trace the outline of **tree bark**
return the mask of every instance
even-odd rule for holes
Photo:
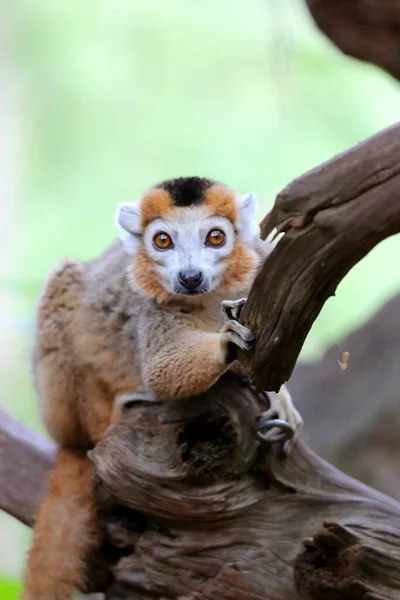
[[[55,446],[34,433],[15,419],[4,410],[0,408],[0,508],[26,525],[32,526],[37,505],[44,492],[45,484],[45,476],[54,458],[54,452]]]
[[[259,390],[278,391],[281,385],[289,379],[308,332],[327,299],[334,294],[337,286],[351,268],[383,239],[400,231],[400,123],[370,138],[293,181],[277,197],[273,209],[261,223],[261,235],[264,240],[274,230],[285,233],[255,279],[240,320],[257,335],[255,349],[248,353],[239,351],[239,358]]]
[[[308,8],[318,27],[347,55],[379,65],[396,78],[400,80],[400,0],[305,0]]]
[[[282,459],[277,448],[260,445],[255,434],[256,419],[261,409],[259,394],[230,375],[221,379],[212,391],[195,401],[191,399],[174,409],[167,405],[149,406],[131,410],[129,415],[111,430],[92,453],[100,481],[99,490],[102,504],[107,506],[114,519],[109,530],[110,539],[127,551],[112,568],[117,581],[107,593],[106,598],[171,598],[183,600],[245,599],[284,600],[306,598],[349,599],[400,598],[400,504],[346,476],[319,458],[300,441],[289,459]],[[132,510],[132,521],[126,508],[120,513],[119,504]],[[137,514],[143,515],[138,526]]]
[[[347,477],[317,457],[299,441],[290,459],[282,459],[276,449],[260,446],[255,433],[255,422],[264,402],[251,386],[228,374],[206,395],[196,403],[189,399],[173,410],[167,405],[145,405],[130,409],[124,419],[110,431],[91,455],[97,467],[99,498],[107,524],[108,541],[118,549],[110,566],[116,580],[104,596],[112,600],[132,598],[196,600],[233,599],[298,599],[302,598],[385,599],[400,597],[399,558],[400,504]],[[44,473],[52,461],[53,447],[28,434],[25,429],[10,419],[7,429],[12,432],[1,463],[9,465],[8,480],[1,479],[0,505],[5,510],[4,491],[19,472],[31,475],[17,479],[19,509],[12,508],[12,514],[32,525],[32,493],[38,501],[36,490],[42,489]],[[20,456],[17,470],[11,470],[15,456]]]

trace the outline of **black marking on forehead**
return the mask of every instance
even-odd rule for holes
[[[195,177],[182,177],[165,181],[154,187],[160,188],[166,191],[170,196],[174,205],[178,207],[189,207],[200,203],[204,199],[204,195],[207,190],[216,184],[216,182],[207,178]]]

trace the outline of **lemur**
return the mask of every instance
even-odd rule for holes
[[[170,401],[196,396],[210,388],[223,373],[235,364],[234,346],[249,350],[254,340],[253,333],[237,321],[257,267],[269,246],[260,241],[255,194],[240,195],[221,184],[206,178],[188,177],[165,181],[149,189],[138,202],[118,205],[116,221],[122,235],[98,259],[87,264],[67,259],[49,275],[39,303],[33,363],[34,378],[43,420],[50,434],[60,446],[49,480],[47,492],[37,512],[33,544],[29,554],[23,596],[24,600],[68,600],[76,590],[85,590],[87,557],[102,543],[96,527],[96,505],[93,480],[93,466],[86,452],[101,440],[109,426],[117,420],[121,403],[132,398],[154,398]],[[302,422],[286,391],[282,396],[274,395],[279,416],[289,421],[296,430]]]

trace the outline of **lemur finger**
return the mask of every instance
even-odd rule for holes
[[[303,420],[300,414],[295,407],[287,387],[283,385],[280,389],[278,393],[270,392],[268,394],[271,405],[270,410],[273,410],[278,416],[278,418],[285,420],[292,426],[296,434],[303,425]]]
[[[247,298],[243,298],[233,301],[221,301],[221,309],[224,316],[226,320],[239,320],[242,310],[246,302]]]
[[[232,342],[241,348],[241,349],[248,350],[253,346],[255,339],[254,334],[247,328],[237,322],[238,321],[231,320],[226,323],[226,324],[222,333],[224,339]]]
[[[119,394],[115,399],[115,405],[121,408],[126,408],[138,402],[140,403],[145,402],[156,402],[160,400],[154,393],[147,390],[142,390],[140,391],[136,391],[123,394]]]
[[[226,331],[223,335],[223,340],[227,342],[231,342],[243,350],[250,350],[252,346],[252,344],[242,339],[239,334],[238,334],[233,331]]]
[[[257,425],[258,435],[261,439],[270,443],[278,442],[283,444],[281,450],[285,456],[290,455],[295,441],[300,429],[303,424],[303,420],[300,414],[295,407],[287,387],[283,384],[278,393],[272,392],[268,392],[268,396],[270,403],[270,408],[260,415]]]
[[[236,333],[247,343],[251,345],[255,342],[255,336],[252,331],[235,320],[229,320],[224,327],[225,331],[232,331]]]

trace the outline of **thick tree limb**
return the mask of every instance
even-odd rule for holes
[[[334,294],[337,286],[349,270],[377,244],[385,238],[400,231],[400,124],[396,124],[290,183],[277,197],[272,211],[261,223],[262,238],[266,238],[275,228],[285,234],[264,264],[255,280],[242,315],[242,322],[257,334],[256,348],[250,354],[240,351],[239,358],[259,390],[278,391],[281,385],[289,379],[308,332],[327,299]]]
[[[393,76],[400,80],[400,0],[305,0],[310,12],[319,28],[346,54],[381,66]]]
[[[277,452],[259,447],[253,434],[255,419],[260,409],[259,398],[251,388],[244,388],[233,378],[223,378],[211,392],[194,403],[192,398],[173,410],[169,405],[147,406],[134,410],[108,434],[92,453],[101,483],[101,502],[122,504],[133,511],[133,530],[129,531],[129,513],[125,512],[113,522],[109,537],[128,552],[112,567],[116,582],[108,592],[107,598],[172,598],[182,600],[236,599],[241,600],[297,600],[301,598],[337,600],[362,600],[400,597],[400,504],[344,475],[317,457],[304,444],[299,443],[290,459],[280,459]],[[138,531],[136,511],[146,514]]]
[[[298,444],[290,460],[283,460],[266,448],[260,449],[254,433],[255,419],[260,409],[260,400],[251,387],[245,386],[234,377],[228,376],[195,404],[192,399],[173,409],[167,405],[148,405],[131,409],[123,420],[111,430],[92,454],[99,477],[99,498],[108,520],[108,539],[121,551],[121,557],[110,567],[116,579],[106,594],[107,599],[159,599],[202,600],[227,599],[299,600],[303,598],[349,599],[396,598],[400,593],[399,565],[400,504],[347,477],[314,455],[302,444]],[[2,455],[2,464],[8,465],[10,478],[13,455],[25,456],[18,466],[25,465],[28,446],[33,460],[29,464],[39,489],[42,485],[44,472],[52,461],[52,448],[31,437],[19,423],[11,424],[10,446],[1,448],[14,452]],[[28,477],[17,479],[19,502],[30,506],[25,513],[23,508],[12,512],[26,523],[32,523],[31,493],[38,498]]]
[[[54,445],[37,435],[0,408],[0,508],[25,524],[32,526],[36,507],[44,490],[44,478],[54,458]]]

